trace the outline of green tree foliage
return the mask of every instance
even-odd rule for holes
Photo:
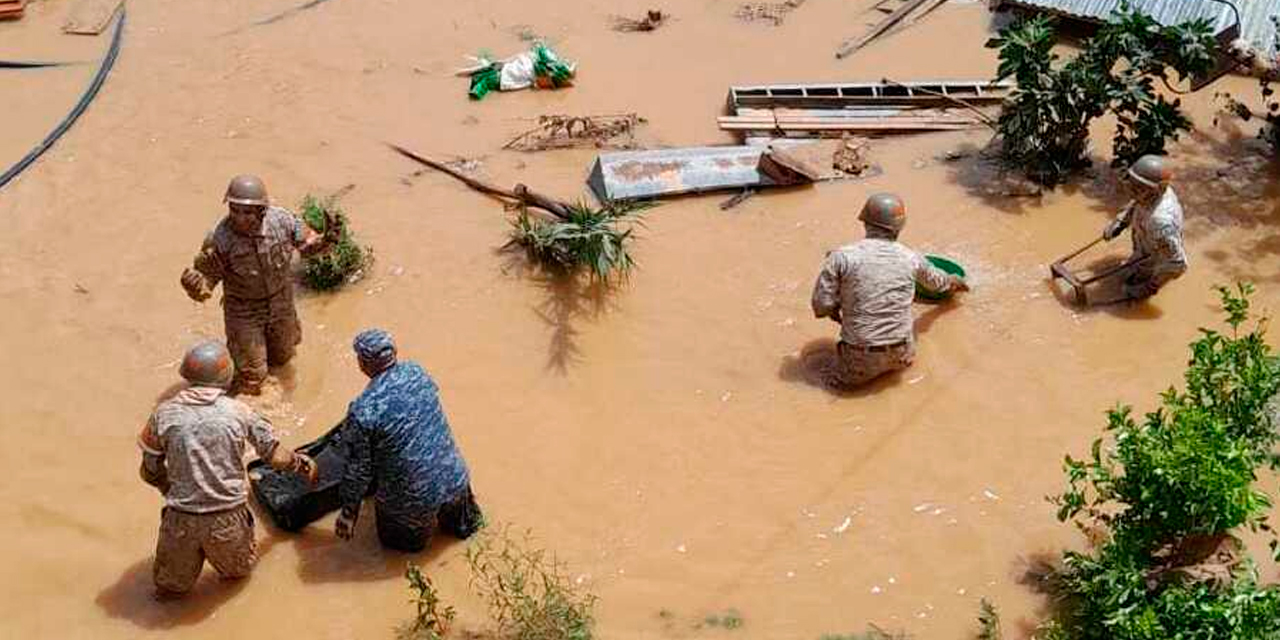
[[[1002,29],[986,46],[999,50],[998,80],[1015,79],[1018,87],[1004,103],[997,127],[1003,153],[1009,161],[1025,168],[1030,178],[1052,187],[1062,182],[1071,174],[1088,165],[1089,125],[1098,117],[1112,113],[1118,123],[1113,139],[1114,164],[1127,164],[1147,153],[1163,153],[1166,142],[1191,128],[1177,99],[1170,101],[1156,89],[1156,80],[1163,82],[1172,73],[1179,79],[1208,70],[1213,64],[1212,50],[1215,46],[1209,21],[1197,20],[1167,28],[1124,3],[1075,56],[1064,61],[1052,50],[1057,39],[1052,17],[1036,16]]]
[[[1087,459],[1065,458],[1069,489],[1054,498],[1060,520],[1070,520],[1100,542],[1089,552],[1066,552],[1056,582],[1063,606],[1060,614],[1044,628],[1044,637],[1057,640],[1256,639],[1280,638],[1280,589],[1258,585],[1255,567],[1242,553],[1232,533],[1242,529],[1270,531],[1267,519],[1272,500],[1257,487],[1259,469],[1274,462],[1276,436],[1267,402],[1280,388],[1280,367],[1265,340],[1265,319],[1249,327],[1251,286],[1239,284],[1235,290],[1219,288],[1229,332],[1204,329],[1193,344],[1182,391],[1172,388],[1161,394],[1161,407],[1136,421],[1129,406],[1108,411],[1109,444],[1096,440]],[[1221,580],[1207,579],[1192,569],[1212,559],[1220,562]]]

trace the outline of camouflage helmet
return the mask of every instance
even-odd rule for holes
[[[224,196],[224,202],[236,204],[267,206],[269,201],[265,184],[258,176],[247,174],[235,176],[230,182]]]
[[[1144,155],[1135,162],[1128,170],[1128,176],[1136,182],[1149,188],[1156,189],[1166,185],[1172,180],[1172,170],[1165,158],[1157,155]]]
[[[906,224],[906,215],[905,206],[901,198],[894,194],[888,193],[877,193],[869,196],[858,218],[866,224],[895,232],[900,232]]]
[[[179,372],[183,378],[195,386],[227,387],[231,383],[234,371],[234,366],[229,351],[219,340],[208,340],[197,344],[188,350],[182,361]]]

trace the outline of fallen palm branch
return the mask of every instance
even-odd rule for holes
[[[525,151],[538,151],[589,146],[608,149],[635,149],[634,132],[637,126],[646,121],[634,113],[586,116],[573,116],[560,114],[539,116],[537,127],[521,133],[505,144],[503,148]]]
[[[558,272],[572,273],[585,269],[591,277],[606,280],[614,276],[625,276],[635,264],[628,250],[635,226],[640,223],[638,212],[653,205],[647,202],[631,203],[607,202],[596,208],[584,202],[568,203],[535,192],[523,184],[517,184],[509,191],[467,175],[445,164],[419,155],[397,145],[388,145],[396,152],[418,163],[451,176],[475,190],[501,199],[508,209],[518,209],[509,241],[504,248],[522,247],[531,261]],[[531,215],[531,209],[537,209],[543,216],[537,219]]]

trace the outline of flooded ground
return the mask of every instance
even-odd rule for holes
[[[203,3],[132,0],[123,55],[98,101],[54,150],[0,194],[0,355],[1,466],[0,516],[5,526],[0,636],[19,638],[251,637],[384,638],[409,615],[401,555],[379,551],[367,513],[352,545],[332,536],[332,516],[291,537],[260,523],[264,560],[250,581],[228,588],[207,573],[191,601],[162,605],[150,601],[150,571],[160,500],[137,476],[136,434],[188,343],[222,331],[218,305],[189,302],[177,277],[219,215],[226,179],[245,170],[262,174],[280,204],[356,184],[344,201],[359,234],[378,254],[373,277],[336,295],[303,297],[304,341],[293,372],[262,401],[288,444],[304,443],[332,426],[364,383],[348,347],[358,329],[381,325],[436,376],[488,518],[532,529],[599,598],[600,638],[715,637],[806,638],[878,624],[930,638],[969,638],[981,596],[999,604],[1012,637],[1024,637],[1044,603],[1018,581],[1030,559],[1080,542],[1042,497],[1062,488],[1061,456],[1085,450],[1118,400],[1146,407],[1179,376],[1196,327],[1217,322],[1210,285],[1248,277],[1259,284],[1262,305],[1275,308],[1280,249],[1274,169],[1232,130],[1214,129],[1207,95],[1190,99],[1200,133],[1178,145],[1192,270],[1149,304],[1081,312],[1060,303],[1046,284],[1047,263],[1095,237],[1120,200],[1104,178],[1036,199],[991,195],[992,174],[972,160],[937,161],[943,151],[983,145],[986,132],[884,139],[872,150],[881,177],[760,195],[725,213],[717,196],[681,199],[652,210],[637,249],[640,267],[626,287],[596,299],[527,274],[498,248],[507,225],[500,206],[441,175],[421,175],[381,144],[390,140],[433,155],[479,157],[489,178],[572,198],[581,192],[592,151],[516,154],[498,148],[537,114],[637,112],[648,119],[645,144],[725,143],[715,121],[730,83],[990,77],[995,58],[983,47],[989,15],[981,5],[950,3],[922,23],[839,62],[831,55],[841,40],[864,29],[868,1],[808,0],[777,27],[737,20],[731,0],[662,4],[675,20],[653,34],[620,34],[607,29],[610,14],[642,14],[641,2],[332,1],[272,24],[238,30],[293,5],[291,0]],[[919,354],[915,367],[860,394],[835,397],[807,380],[838,327],[811,317],[808,294],[824,251],[861,236],[855,213],[868,192],[902,192],[912,215],[903,239],[914,248],[951,255],[968,267],[975,290],[960,304],[918,308]],[[522,29],[542,35],[582,66],[575,89],[465,99],[466,80],[451,76],[477,50],[517,53]],[[0,159],[18,159],[69,109],[95,66],[0,73]],[[24,21],[0,25],[0,59],[96,60],[108,40],[58,34],[66,0],[32,3]],[[467,595],[462,544],[438,544],[419,560],[468,625],[483,613]],[[734,608],[745,620],[739,630],[695,629],[704,616]],[[1235,78],[1215,87],[1255,100],[1254,82]]]

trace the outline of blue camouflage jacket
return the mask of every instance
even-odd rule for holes
[[[412,520],[434,513],[440,506],[458,497],[469,485],[469,472],[453,438],[439,399],[437,383],[414,362],[399,362],[373,378],[362,393],[350,404],[342,434],[350,447],[350,456],[340,490],[342,506],[358,506],[373,484],[375,501],[387,515],[402,515]]]

